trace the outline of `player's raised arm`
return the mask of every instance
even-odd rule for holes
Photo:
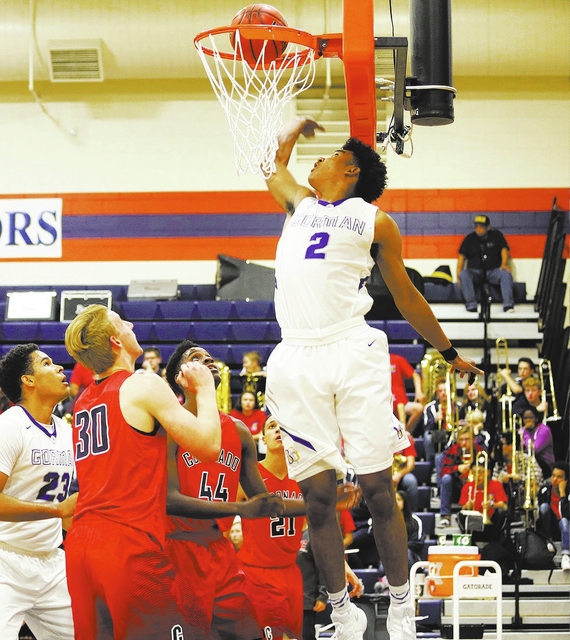
[[[213,379],[210,370],[203,365],[195,363],[181,364],[181,371],[177,379],[179,386],[185,389],[192,389],[196,396],[199,413],[195,416],[181,406],[168,384],[159,376],[135,376],[126,380],[121,389],[121,408],[126,419],[136,428],[148,431],[148,423],[151,419],[159,422],[176,443],[188,450],[199,459],[207,462],[217,460],[221,445],[221,429]]]
[[[276,170],[266,181],[269,190],[277,202],[288,214],[292,214],[301,200],[308,196],[314,195],[313,191],[307,187],[298,184],[287,167],[294,147],[300,135],[309,138],[315,137],[315,130],[325,131],[312,117],[296,118],[296,119],[284,126],[278,137],[278,147],[275,158]]]
[[[379,248],[376,259],[377,264],[398,308],[406,320],[459,371],[479,374],[483,373],[471,359],[463,357],[455,351],[426,300],[413,284],[406,272],[402,257],[402,244],[400,232],[394,220],[383,211],[378,211],[375,224],[375,232],[374,241],[379,243]]]

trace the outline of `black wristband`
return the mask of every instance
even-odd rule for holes
[[[449,347],[449,348],[445,350],[440,352],[442,356],[448,363],[454,360],[458,355],[458,353],[456,349],[452,346]]]

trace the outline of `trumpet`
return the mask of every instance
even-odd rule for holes
[[[552,400],[552,406],[553,412],[551,416],[546,417],[546,422],[552,422],[561,420],[562,418],[559,414],[557,404],[553,379],[551,361],[547,359],[539,359],[539,373],[542,390],[542,399],[544,402],[547,398],[547,392],[545,382],[544,370],[548,372],[549,390]]]

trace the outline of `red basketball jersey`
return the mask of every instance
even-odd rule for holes
[[[146,532],[163,544],[165,539],[167,470],[166,463],[166,435],[159,425],[153,433],[143,433],[130,426],[123,416],[119,401],[119,392],[123,383],[132,373],[124,369],[90,386],[80,395],[75,404],[73,434],[77,475],[80,490],[74,521],[89,515],[96,515]]]
[[[204,500],[230,502],[236,502],[241,470],[242,448],[241,440],[234,422],[228,415],[220,413],[220,419],[222,431],[222,439],[221,450],[217,461],[212,463],[205,463],[200,461],[189,452],[179,447],[177,451],[177,467],[180,484],[180,492],[185,495]],[[231,528],[234,518],[230,517],[215,519],[197,519],[174,516],[170,518],[171,531],[201,531],[211,528],[215,523],[222,532]]]
[[[304,516],[296,517],[281,517],[250,519],[242,518],[243,544],[237,556],[243,564],[261,567],[273,568],[295,564],[300,546]],[[258,467],[269,493],[292,499],[302,499],[302,494],[298,483],[286,476],[282,481],[274,475],[259,462]]]

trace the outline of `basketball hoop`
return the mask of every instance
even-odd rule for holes
[[[234,154],[238,176],[250,171],[255,174],[261,172],[266,179],[275,171],[275,155],[278,147],[277,136],[283,125],[283,115],[285,107],[295,96],[310,87],[315,77],[315,58],[320,57],[318,39],[311,34],[287,27],[260,25],[225,26],[203,31],[195,37],[194,42],[214,91],[225,111],[234,141]],[[259,40],[265,41],[256,60],[244,52],[244,41]],[[277,58],[265,46],[271,41],[287,44],[285,52]],[[230,37],[233,33],[233,51],[230,51]]]

